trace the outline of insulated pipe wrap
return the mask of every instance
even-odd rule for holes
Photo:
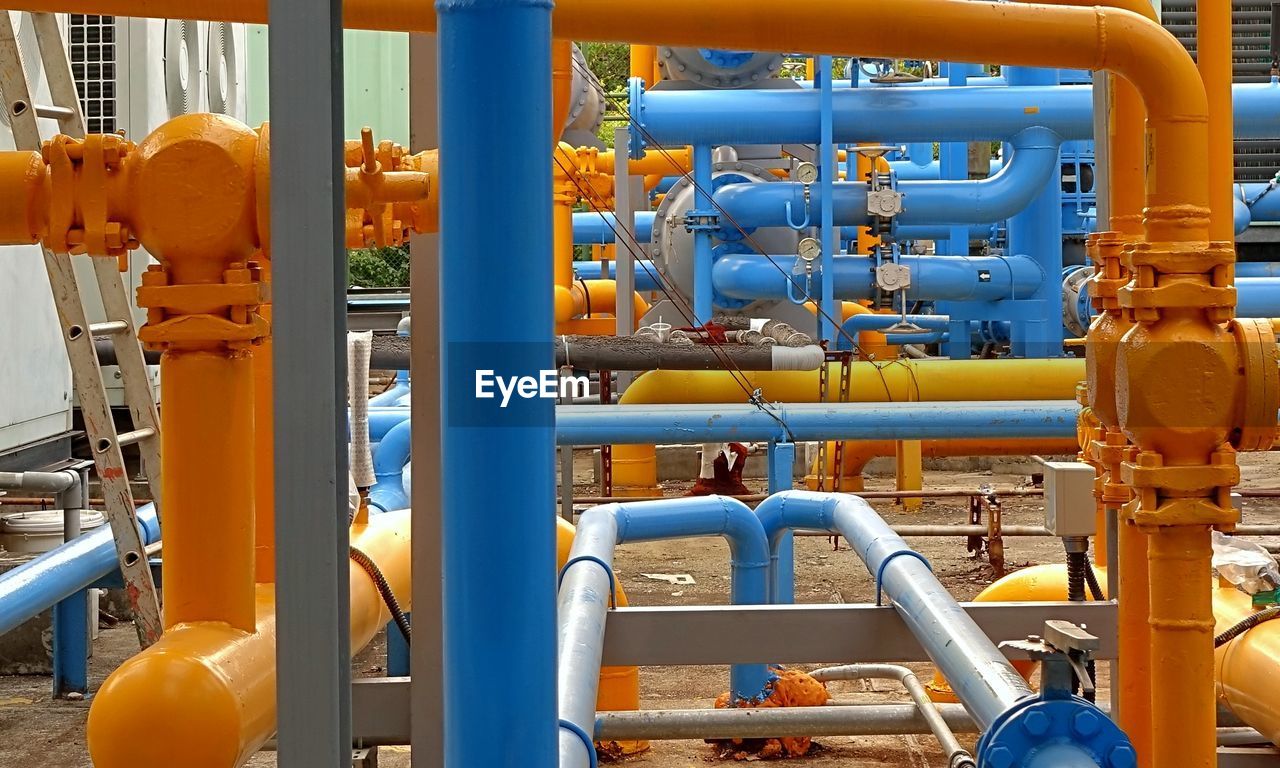
[[[357,488],[369,488],[375,483],[375,478],[370,447],[368,415],[369,401],[369,363],[373,332],[348,332],[348,388],[351,412],[350,466]]]

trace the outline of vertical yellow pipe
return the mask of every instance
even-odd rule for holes
[[[895,442],[895,465],[896,487],[898,491],[921,490],[923,486],[922,446],[921,440],[900,440]],[[917,497],[900,499],[904,511],[913,512],[919,511],[922,506],[922,499]]]
[[[254,586],[254,398],[252,353],[244,349],[218,349],[211,344],[209,349],[167,349],[161,357],[161,386],[164,420],[162,463],[166,513],[164,521],[165,552],[164,619],[166,629],[185,623],[205,621],[222,622],[251,633],[256,625]]]
[[[1210,527],[1206,525],[1174,525],[1159,527],[1149,539],[1151,652],[1152,658],[1177,667],[1178,691],[1163,687],[1152,690],[1153,764],[1158,768],[1212,768],[1216,763],[1216,719],[1213,641],[1214,620],[1211,593],[1206,587],[1211,567]],[[1178,689],[1196,693],[1182,696]]]
[[[254,391],[253,427],[254,463],[254,510],[255,582],[263,584],[274,584],[275,570],[274,476],[274,434],[272,337],[269,333],[252,348]],[[256,262],[263,283],[270,284],[270,261],[261,259]],[[266,303],[259,306],[258,312],[267,322],[271,323],[271,304]]]
[[[1209,109],[1209,165],[1208,176],[1210,207],[1210,240],[1234,241],[1233,181],[1234,167],[1234,132],[1232,108],[1233,58],[1232,41],[1232,0],[1200,0],[1197,4],[1197,63],[1206,92]]]
[[[631,45],[630,50],[630,77],[642,79],[646,87],[652,86],[656,80],[654,73],[657,69],[656,60],[657,51],[656,46],[648,45]]]
[[[572,83],[572,42],[567,40],[552,40],[552,57],[553,123],[552,137],[558,142],[568,120]]]

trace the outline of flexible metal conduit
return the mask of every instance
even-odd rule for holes
[[[731,597],[734,604],[762,604],[767,601],[768,545],[757,515],[740,502],[727,497],[709,496],[629,504],[614,504],[592,508],[581,516],[569,558],[562,572],[557,611],[559,659],[558,672],[559,718],[589,733],[593,730],[606,616],[609,608],[614,546],[626,543],[701,536],[724,536],[731,551]],[[734,698],[752,700],[762,696],[770,675],[763,664],[733,666],[729,687]],[[586,751],[592,748],[570,729],[562,726],[560,736],[560,768],[585,768],[592,763]]]
[[[896,187],[903,196],[903,211],[894,217],[894,224],[990,224],[1004,220],[1024,209],[1058,170],[1058,153],[1062,139],[1047,128],[1030,127],[1019,132],[1009,141],[1014,150],[1012,158],[993,176],[982,180],[902,181]],[[712,196],[722,212],[722,226],[732,230],[735,224],[743,228],[788,226],[788,211],[819,210],[823,203],[822,185],[804,185],[798,182],[779,182],[766,184],[726,184]],[[835,182],[832,199],[835,226],[866,226],[870,221],[867,206],[868,185],[864,182]]]
[[[1025,256],[902,256],[898,262],[911,268],[911,286],[906,291],[908,299],[927,301],[992,301],[1029,298],[1047,278],[1035,260]],[[788,298],[788,282],[802,280],[777,269],[778,265],[789,266],[797,259],[792,255],[728,254],[717,259],[711,271],[714,290],[723,297],[748,300],[765,299],[783,300]],[[852,256],[835,256],[834,261],[834,292],[836,299],[849,300],[871,299],[876,295],[874,257]],[[822,281],[822,275],[814,275],[808,290],[816,296]],[[797,293],[806,287],[802,283],[790,292]]]

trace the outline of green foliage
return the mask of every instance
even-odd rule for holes
[[[606,93],[626,91],[630,70],[630,47],[624,44],[582,42],[579,46],[586,60],[589,69],[595,74],[602,84]]]
[[[407,246],[390,246],[388,247],[350,250],[348,254],[348,287],[405,287],[409,286],[410,254]]]

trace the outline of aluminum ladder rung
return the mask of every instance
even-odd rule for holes
[[[89,325],[70,255],[44,249],[44,261],[72,372],[74,386],[90,443],[123,578],[135,616],[135,626],[143,648],[158,640],[163,630],[159,601],[137,523],[133,498],[121,447],[137,443],[157,506],[160,502],[160,446],[158,417],[145,361],[133,327],[130,302],[114,258],[92,258],[95,278],[107,316],[127,319]],[[27,107],[33,103],[10,15],[0,12],[0,90],[4,90],[16,149],[39,151],[42,142],[36,116],[57,118],[61,132],[77,139],[85,136],[84,122],[70,64],[55,15],[48,13],[30,13],[52,100],[67,107]],[[93,342],[93,333],[111,334],[116,340],[116,355],[134,429],[118,436]]]
[[[113,335],[122,333],[127,331],[132,327],[127,321],[108,321],[100,323],[94,323],[90,325],[90,333],[95,336],[102,335]]]

